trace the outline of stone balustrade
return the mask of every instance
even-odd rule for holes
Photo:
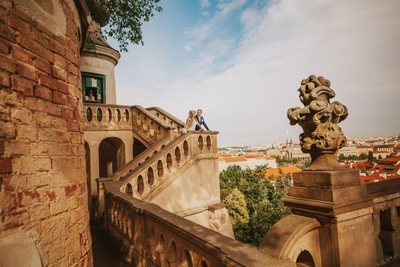
[[[368,194],[373,200],[373,215],[375,240],[378,264],[396,259],[400,260],[400,179],[368,184],[366,185]]]
[[[141,201],[119,191],[118,185],[114,182],[104,182],[105,204],[105,228],[109,236],[113,238],[128,260],[135,266],[198,266],[202,267],[225,266],[295,266],[295,263],[285,260],[279,260],[260,252],[256,248],[239,242],[162,209],[157,205]]]
[[[129,131],[133,131],[145,141],[148,145],[152,145],[169,135],[178,136],[181,126],[174,123],[169,123],[159,118],[149,111],[140,106],[132,106],[115,105],[92,103],[84,103],[84,124],[83,131],[121,131],[125,130]]]
[[[175,128],[174,128],[144,108],[138,105],[134,105],[136,106],[132,106],[132,113],[134,118],[132,122],[132,126],[134,131],[138,134],[150,145],[151,145],[171,134],[177,136],[180,132]]]
[[[163,109],[159,107],[148,107],[150,108],[146,108],[146,109],[157,117],[166,122],[167,124],[176,129],[177,133],[178,132],[184,127],[185,123],[176,117],[169,113]]]
[[[120,181],[120,191],[139,199],[146,199],[169,184],[172,177],[176,177],[176,173],[188,166],[200,157],[217,157],[217,136],[217,132],[188,132],[167,145],[152,157],[149,158],[135,170],[122,177]]]
[[[173,136],[168,135],[168,136],[154,144],[149,147],[144,151],[123,166],[115,172],[113,174],[111,178],[111,180],[117,181],[119,180],[123,180],[126,176],[130,175],[133,171],[140,166],[151,157],[156,154],[169,143],[173,140]]]
[[[130,106],[116,105],[103,104],[91,103],[84,103],[84,124],[83,129],[84,131],[119,130],[132,130],[132,112]]]

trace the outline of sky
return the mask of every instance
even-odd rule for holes
[[[126,105],[159,106],[184,121],[189,110],[202,108],[206,122],[212,130],[219,131],[218,146],[268,145],[285,141],[286,135],[296,141],[301,130],[300,126],[290,126],[286,115],[288,108],[304,106],[299,100],[297,90],[302,80],[313,74],[322,75],[331,81],[331,87],[336,93],[335,99],[348,107],[349,117],[340,124],[343,131],[348,138],[396,135],[400,134],[400,87],[398,81],[400,77],[400,0],[378,0],[306,0],[302,1],[286,0],[259,1],[255,0],[161,0],[162,12],[157,14],[142,28],[144,46],[130,46],[128,53],[123,53],[116,69],[117,103]],[[115,41],[110,39],[110,44],[117,48]]]

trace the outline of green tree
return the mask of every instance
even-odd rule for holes
[[[374,160],[373,153],[374,152],[370,151],[368,153],[367,160],[368,158],[368,162],[372,162]]]
[[[276,188],[269,182],[264,179],[265,166],[256,168],[255,170],[247,169],[243,170],[238,166],[231,166],[220,173],[220,180],[221,192],[231,192],[235,188],[243,194],[246,203],[249,216],[249,220],[247,224],[237,225],[234,229],[235,236],[239,241],[252,244],[258,246],[269,229],[280,219],[290,213],[280,200],[287,190],[280,186]],[[229,194],[224,193],[222,198],[224,203]],[[285,181],[281,181],[281,185],[285,185]],[[232,221],[236,219],[231,216]],[[230,207],[227,207],[229,212]]]
[[[359,155],[359,159],[362,160],[364,160],[368,158],[368,155],[364,153],[362,153]]]
[[[106,27],[103,32],[107,35],[115,39],[119,42],[120,50],[123,51],[127,51],[128,43],[139,44],[143,44],[143,37],[141,28],[144,22],[148,22],[155,12],[162,12],[162,7],[158,5],[160,0],[87,0],[91,15],[95,21],[99,23],[101,27]]]
[[[229,212],[230,218],[234,229],[236,229],[248,223],[249,221],[249,214],[247,209],[247,205],[243,193],[241,192],[236,188],[234,188],[223,200],[223,202],[226,206]]]

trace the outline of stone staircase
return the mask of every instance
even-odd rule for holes
[[[221,218],[221,210],[227,211],[223,206],[216,207],[220,202],[219,180],[218,175],[217,132],[189,132],[181,135],[181,129],[185,126],[182,121],[159,107],[144,108],[137,105],[131,107],[125,106],[90,104],[85,106],[86,120],[92,119],[86,127],[92,129],[96,127],[103,131],[112,129],[114,134],[119,128],[130,132],[146,146],[145,150],[114,172],[111,176],[98,179],[98,216],[104,213],[102,183],[109,182],[122,193],[130,197],[159,205],[161,208],[192,220],[209,228],[209,218]],[[218,222],[213,222],[212,225],[222,225]],[[223,217],[222,221],[230,221]]]

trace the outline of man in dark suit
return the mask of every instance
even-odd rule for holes
[[[201,126],[203,125],[206,130],[210,130],[209,129],[205,121],[203,116],[202,115],[202,110],[200,109],[198,109],[196,114],[195,118],[197,122],[195,129],[197,131],[201,130],[202,128]]]

